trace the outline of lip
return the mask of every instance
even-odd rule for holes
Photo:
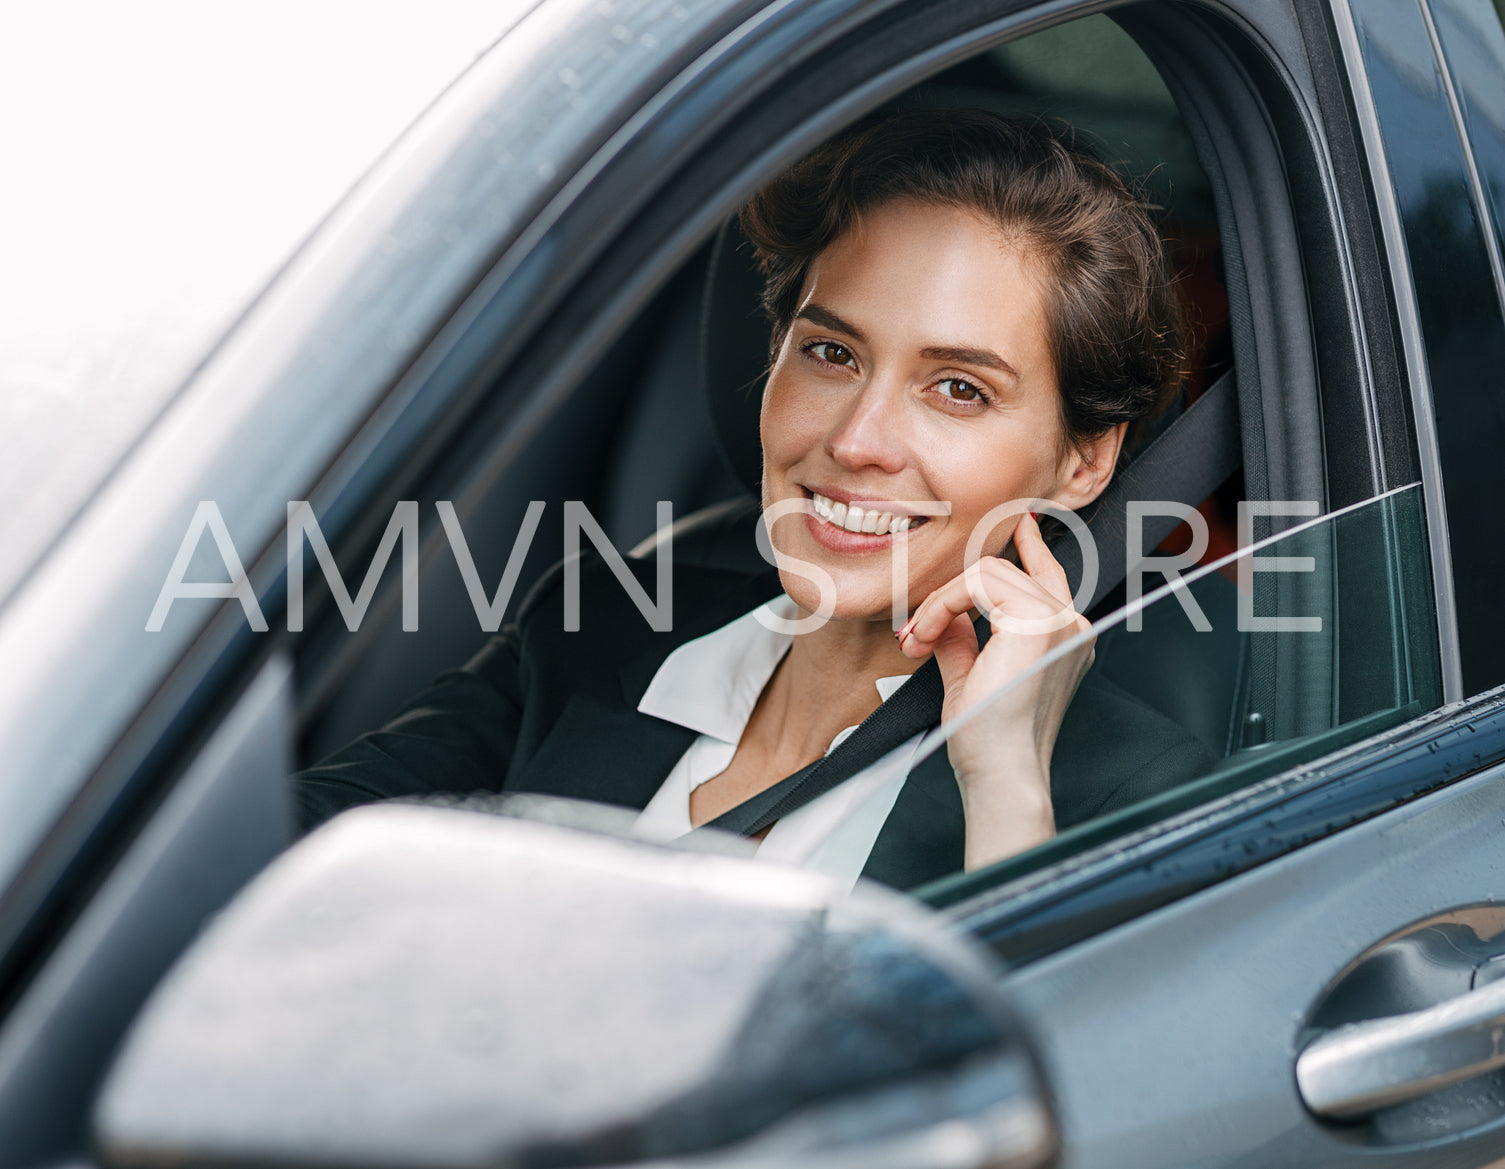
[[[857,554],[878,552],[886,549],[899,539],[906,539],[925,526],[926,517],[916,517],[921,521],[898,533],[854,533],[821,519],[815,512],[812,504],[804,513],[805,524],[813,540],[822,547],[830,551],[845,554]],[[881,501],[870,499],[862,493],[821,490],[817,492],[836,502],[845,504],[870,502],[876,505]],[[914,516],[913,512],[903,508],[890,508],[893,514],[901,516]],[[812,501],[812,488],[801,488],[807,501]]]
[[[896,516],[913,516],[917,514],[899,504],[884,500],[874,492],[849,491],[827,486],[814,487],[798,485],[806,499],[811,499],[815,493],[837,502],[849,505],[855,503],[866,508],[869,504],[878,510],[888,512]]]

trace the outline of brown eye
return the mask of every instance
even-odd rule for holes
[[[831,364],[843,366],[854,364],[854,359],[851,351],[844,346],[834,342],[816,342],[808,348],[817,358]]]
[[[944,379],[939,385],[942,391],[946,396],[954,400],[968,402],[982,400],[983,396],[978,387],[961,379],[956,378]]]

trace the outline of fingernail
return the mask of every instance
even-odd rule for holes
[[[1036,513],[1032,509],[1029,513],[1030,518],[1038,523],[1038,518]]]
[[[917,615],[910,618],[895,635],[896,639],[901,643],[912,632],[912,627],[917,619]]]

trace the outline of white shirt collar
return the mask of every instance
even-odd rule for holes
[[[718,629],[683,644],[670,653],[654,675],[637,707],[639,712],[668,721],[733,745],[739,741],[758,699],[792,641],[792,635],[772,631],[757,619],[760,610],[789,621],[797,616],[797,608],[786,594],[755,608]],[[908,674],[880,678],[875,682],[881,701],[886,701],[908,678]]]

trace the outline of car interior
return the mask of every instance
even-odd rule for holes
[[[757,304],[759,278],[740,249],[716,236],[679,268],[574,391],[571,404],[510,466],[467,520],[467,530],[505,534],[491,545],[470,538],[482,580],[498,578],[529,499],[545,499],[556,513],[564,497],[583,500],[619,549],[631,549],[654,533],[656,501],[671,500],[675,519],[755,493],[760,466],[756,438],[757,390],[767,348],[767,328]],[[1168,90],[1134,43],[1106,17],[1091,17],[990,51],[911,91],[892,105],[978,106],[1004,115],[1062,118],[1144,185],[1146,197],[1158,210],[1198,330],[1189,402],[1232,362],[1212,195]],[[469,656],[483,640],[445,554],[428,560],[422,639],[402,635],[394,622],[344,635],[338,665],[309,671],[302,758],[312,761],[378,723],[412,693],[414,682]],[[514,611],[533,582],[562,554],[558,520],[541,524],[511,603]],[[1231,550],[1235,539],[1229,499],[1238,497],[1237,476],[1204,506],[1214,533],[1207,556]],[[1225,746],[1229,729],[1206,726],[1202,733]],[[561,465],[569,467],[568,483],[551,483]]]
[[[916,63],[914,79],[881,98],[890,105],[972,105],[1016,116],[1062,119],[1141,186],[1162,227],[1195,328],[1195,373],[1181,401],[1129,452],[1157,465],[1192,462],[1180,424],[1202,398],[1234,402],[1236,466],[1193,494],[1211,534],[1202,564],[1290,530],[1267,554],[1308,559],[1304,569],[1252,575],[1241,600],[1238,567],[1225,562],[1188,586],[1212,626],[1199,633],[1173,592],[1146,607],[1142,633],[1129,630],[1121,565],[1089,614],[1099,626],[1095,669],[1197,738],[1217,762],[1208,776],[993,867],[916,891],[933,905],[952,905],[1157,826],[1438,705],[1440,689],[1429,567],[1415,475],[1379,476],[1360,385],[1372,376],[1384,401],[1402,400],[1396,370],[1368,371],[1343,288],[1341,249],[1324,213],[1304,117],[1268,64],[1231,28],[1171,5],[1143,4],[1069,21],[976,51],[938,71]],[[562,505],[582,500],[618,550],[648,554],[661,500],[672,502],[677,556],[752,560],[748,528],[731,544],[717,519],[746,504],[756,486],[756,395],[767,344],[753,274],[727,223],[753,184],[808,147],[815,115],[783,113],[756,172],[701,190],[686,179],[677,197],[708,212],[688,247],[647,233],[613,239],[583,281],[566,289],[515,357],[487,365],[489,381],[449,417],[400,475],[366,484],[358,522],[328,525],[345,580],[359,580],[397,499],[418,499],[423,520],[420,633],[403,631],[397,571],[389,569],[360,629],[349,632],[317,573],[310,575],[306,630],[267,666],[174,777],[175,798],[150,811],[149,863],[95,900],[37,979],[1,1058],[0,1130],[28,1135],[0,1154],[0,1167],[37,1165],[60,1151],[76,1157],[93,1093],[118,1037],[173,956],[191,941],[204,911],[159,895],[188,881],[216,908],[289,840],[277,801],[243,799],[380,725],[437,673],[467,660],[487,639],[434,510],[436,501],[452,500],[486,590],[502,577],[533,500],[546,505],[507,608],[510,615],[563,551]],[[296,753],[229,782],[224,767],[286,707],[297,719]],[[1248,613],[1320,615],[1321,630],[1293,635],[1239,626]],[[1257,516],[1239,532],[1238,501],[1314,501],[1315,513]],[[1164,528],[1154,540],[1167,555],[1185,549],[1188,530]],[[867,111],[820,107],[827,132]],[[835,62],[825,83],[856,89]],[[1290,529],[1319,514],[1337,518]]]
[[[756,440],[758,398],[769,335],[757,302],[760,278],[730,220],[675,269],[569,393],[568,402],[472,492],[463,523],[482,581],[499,580],[530,500],[546,504],[508,613],[561,554],[560,512],[565,499],[583,500],[617,548],[647,554],[659,500],[673,503],[676,556],[761,568],[748,524],[728,528],[719,519],[756,494],[761,457]],[[1198,738],[1218,762],[1215,782],[1038,852],[1034,865],[1224,793],[1378,728],[1360,716],[1404,717],[1434,701],[1424,667],[1394,678],[1395,636],[1367,637],[1370,658],[1346,673],[1342,702],[1329,690],[1336,624],[1337,570],[1330,535],[1302,537],[1322,557],[1321,583],[1280,581],[1257,604],[1326,615],[1326,632],[1307,636],[1296,651],[1291,637],[1240,629],[1236,565],[1202,575],[1190,589],[1212,627],[1199,632],[1173,599],[1151,605],[1137,634],[1110,618],[1123,607],[1122,569],[1108,565],[1114,582],[1088,614],[1102,626],[1094,669]],[[1197,140],[1163,76],[1124,27],[1105,16],[1090,16],[985,51],[895,97],[889,108],[977,106],[1009,116],[1060,119],[1136,182],[1158,218],[1194,328],[1194,372],[1181,402],[1130,441],[1128,463],[1238,363],[1216,186],[1199,160]],[[449,552],[431,547],[426,555],[421,636],[401,632],[394,597],[355,634],[327,620],[300,653],[302,761],[309,764],[386,719],[433,674],[468,658],[485,641]],[[1204,565],[1238,548],[1237,501],[1274,497],[1281,477],[1326,513],[1333,501],[1309,468],[1323,464],[1320,427],[1298,426],[1283,467],[1268,455],[1267,436],[1248,423],[1250,393],[1240,384],[1242,464],[1192,495],[1209,529]],[[1303,402],[1298,383],[1284,387],[1284,413],[1319,412],[1318,402]],[[1391,609],[1425,605],[1425,588],[1395,586]],[[1186,548],[1190,530],[1183,524],[1161,542],[1165,555]],[[1390,581],[1393,562],[1377,547],[1379,580]],[[1235,298],[1248,301],[1254,293],[1247,281]]]

